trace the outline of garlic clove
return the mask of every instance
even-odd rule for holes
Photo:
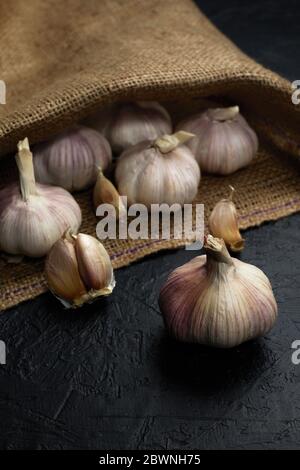
[[[45,267],[45,273],[49,288],[61,301],[67,307],[79,307],[86,303],[90,302],[100,296],[105,296],[111,294],[115,285],[115,282],[110,258],[104,247],[98,240],[91,236],[81,233],[77,235],[72,234],[72,230],[67,230],[63,237],[55,243],[47,257]]]
[[[78,264],[76,256],[74,244],[64,237],[54,244],[46,260],[45,269],[46,277],[50,290],[54,292],[56,296],[75,305],[81,305],[83,299],[87,293],[85,286],[80,277],[78,269]]]
[[[239,252],[243,250],[245,241],[240,234],[238,223],[238,217],[236,207],[233,201],[234,188],[229,185],[230,191],[229,198],[220,200],[215,206],[209,218],[208,223],[211,234],[215,237],[222,238],[231,251],[235,252]]]
[[[93,194],[93,202],[95,210],[98,206],[103,203],[110,204],[115,208],[116,212],[117,219],[122,217],[126,215],[126,209],[122,200],[117,190],[111,181],[107,178],[104,175],[101,168],[99,166],[98,171],[98,175],[96,183],[94,187]]]
[[[48,142],[37,145],[35,149],[34,162],[35,173],[37,181],[44,184],[49,184],[59,186],[71,192],[83,190],[94,184],[97,177],[97,166],[101,166],[105,170],[111,162],[112,156],[111,149],[109,144],[105,137],[95,130],[82,126],[76,126],[56,136]]]
[[[115,284],[112,265],[108,253],[100,241],[93,237],[85,234],[79,233],[75,238],[75,247],[79,271],[81,277],[89,293],[92,297],[102,295],[107,295],[111,293]],[[94,293],[90,292],[91,290],[96,292]]]
[[[195,115],[189,117],[178,125],[176,129],[181,129],[195,134],[195,138],[191,139],[187,144],[195,156],[201,168],[204,172],[224,175],[230,174],[245,166],[249,165],[256,153],[258,148],[258,140],[256,134],[240,113],[238,105],[227,108],[223,108],[209,109],[202,113]]]
[[[227,348],[236,346],[246,341],[262,336],[270,330],[275,322],[277,315],[277,306],[269,280],[259,268],[230,257],[223,240],[208,235],[205,244],[206,255],[199,256],[172,272],[160,292],[159,303],[166,325],[171,334],[181,341],[193,342],[221,348]]]

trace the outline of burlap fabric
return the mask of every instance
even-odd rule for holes
[[[0,153],[4,155],[14,150],[17,141],[27,135],[32,143],[45,139],[71,124],[86,117],[103,104],[121,99],[154,99],[169,103],[175,114],[175,119],[186,112],[199,109],[204,104],[203,99],[219,103],[237,104],[260,135],[260,154],[250,167],[227,177],[206,176],[202,179],[197,200],[204,203],[208,214],[216,201],[226,193],[228,184],[234,185],[238,190],[237,202],[241,226],[245,228],[284,216],[300,209],[299,174],[296,161],[300,151],[300,107],[291,103],[291,85],[277,75],[265,69],[247,57],[210,23],[190,0],[26,0],[3,0],[0,5],[1,45],[0,78],[7,83],[7,105],[0,105]],[[7,265],[1,260],[0,305],[3,310],[46,290],[43,274],[43,260],[27,260],[18,265]],[[129,240],[105,242],[115,267],[121,267],[158,250],[180,246],[184,242],[174,241]],[[76,196],[83,210],[83,231],[94,234],[97,221],[91,209],[90,196],[88,192]],[[1,187],[13,176],[13,157],[2,159],[0,179]]]

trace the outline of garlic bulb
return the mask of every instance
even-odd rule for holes
[[[139,203],[145,204],[148,208],[151,204],[158,204],[165,203],[170,205],[174,203],[182,204],[192,202],[197,193],[200,179],[200,172],[199,167],[189,148],[185,145],[180,145],[193,137],[193,134],[180,131],[172,135],[165,135],[154,141],[146,141],[128,149],[118,158],[115,176],[118,188],[120,194],[127,196],[128,200],[128,204]]]
[[[178,129],[182,129],[193,133],[197,136],[187,144],[195,156],[203,172],[225,175],[232,173],[241,168],[248,165],[253,159],[258,149],[258,140],[256,134],[239,112],[239,106],[224,108],[209,109],[204,113],[192,116],[179,124]]]
[[[62,238],[55,243],[48,255],[46,260],[45,269],[46,278],[50,289],[67,307],[80,307],[84,302],[89,302],[100,296],[110,295],[115,285],[112,265],[108,253],[102,244],[94,237],[81,233],[76,236],[67,231]]]
[[[14,183],[4,188],[0,193],[0,249],[10,254],[37,257],[43,256],[48,253],[53,244],[61,237],[65,230],[69,227],[76,233],[81,224],[81,210],[74,198],[65,190],[58,187],[36,184],[33,170],[32,155],[29,148],[28,138],[18,143],[18,152],[16,159],[19,172],[19,183]]]
[[[113,151],[118,154],[133,145],[145,140],[153,140],[163,134],[170,134],[172,130],[171,118],[165,108],[158,103],[150,102],[138,102],[118,103],[109,110],[103,111],[96,120],[96,128],[107,138],[111,145]]]
[[[230,190],[230,194],[228,199],[223,199],[218,202],[211,213],[208,221],[210,232],[214,237],[222,238],[231,251],[236,252],[242,251],[244,247],[244,240],[241,235],[239,230],[237,212],[236,207],[232,199],[235,189],[231,186],[229,186]]]
[[[249,340],[263,335],[270,330],[274,323],[277,315],[277,306],[269,280],[261,270],[254,266],[230,257],[223,240],[208,235],[205,245],[206,255],[199,256],[173,271],[160,292],[159,304],[168,329],[177,339],[188,342],[194,342],[217,347],[227,348],[235,346]]]
[[[98,171],[98,175],[96,183],[94,187],[93,194],[93,201],[95,209],[101,204],[110,204],[114,207],[116,211],[116,215],[117,219],[126,216],[127,212],[123,202],[117,190],[111,181],[107,178],[104,175],[101,168],[99,166]]]
[[[60,134],[50,141],[36,146],[34,154],[34,165],[36,180],[41,183],[47,184],[51,184],[62,187],[70,192],[83,190],[95,183],[97,176],[97,165],[105,170],[111,162],[112,157],[110,145],[106,139],[96,130],[81,126],[77,126]]]

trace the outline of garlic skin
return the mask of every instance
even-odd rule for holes
[[[233,201],[234,188],[229,185],[230,191],[229,198],[220,200],[215,206],[210,215],[208,222],[210,233],[215,237],[223,239],[229,249],[233,252],[239,252],[243,250],[245,242],[240,233],[238,223],[238,217],[236,207]]]
[[[186,342],[193,342],[220,348],[229,348],[263,335],[271,329],[276,319],[277,313],[277,306],[269,280],[259,268],[230,257],[223,240],[208,235],[205,245],[206,255],[199,256],[173,271],[160,292],[159,303],[167,328],[178,340]]]
[[[62,302],[67,307],[79,307],[85,303],[90,302],[100,296],[106,296],[111,294],[115,285],[113,270],[110,258],[104,246],[94,237],[81,233],[74,235],[68,230],[61,239],[56,242],[47,256],[45,267],[45,273],[48,285],[50,289]]]
[[[182,132],[178,132],[172,135],[165,135],[153,141],[146,141],[138,144],[125,151],[117,161],[115,177],[118,189],[120,194],[127,196],[128,200],[128,204],[141,203],[145,205],[149,208],[152,204],[158,204],[165,203],[171,205],[176,202],[181,205],[192,202],[197,193],[200,180],[200,169],[193,155],[188,147],[182,144],[194,136],[193,134]]]
[[[230,174],[248,165],[253,160],[258,148],[258,140],[256,134],[239,112],[239,106],[233,106],[235,107],[210,109],[200,114],[191,116],[176,127],[193,133],[197,136],[187,144],[195,156],[199,164],[202,171],[209,173],[224,175]]]
[[[144,140],[153,140],[163,134],[170,134],[172,130],[171,118],[165,108],[158,103],[150,101],[146,102],[140,101],[138,102],[117,103],[108,110],[103,111],[96,120],[96,128],[107,138],[110,143],[114,153],[119,154],[126,149]]]
[[[76,234],[81,224],[81,210],[74,198],[62,188],[37,184],[35,182],[31,153],[29,147],[28,138],[18,143],[18,152],[16,159],[19,171],[20,182],[11,184],[0,191],[0,249],[7,253],[15,255],[25,255],[31,257],[41,257],[47,254],[52,246],[62,235],[69,226]]]
[[[123,202],[117,190],[111,181],[107,178],[104,175],[101,168],[98,168],[98,174],[96,183],[94,187],[93,194],[93,202],[95,210],[101,204],[110,204],[114,207],[116,211],[116,215],[117,219],[118,219],[127,215],[127,212]]]
[[[79,304],[82,298],[87,295],[87,291],[79,274],[78,265],[74,244],[71,242],[64,236],[54,244],[47,258],[45,266],[45,271],[48,284],[57,297],[62,298],[66,301],[72,303]]]
[[[48,142],[37,145],[34,154],[34,165],[36,180],[41,183],[59,186],[71,192],[83,190],[94,184],[97,177],[97,166],[101,166],[104,170],[108,167],[112,159],[111,147],[105,137],[95,130],[87,127],[77,126],[58,135]]]

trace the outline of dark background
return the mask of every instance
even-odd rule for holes
[[[112,296],[75,312],[65,311],[51,295],[47,294],[3,313],[0,317],[0,338],[7,343],[7,365],[0,367],[0,448],[5,449],[215,449],[273,449],[300,448],[300,367],[291,363],[291,343],[300,337],[300,249],[299,245],[300,215],[295,215],[245,232],[246,246],[241,258],[258,266],[270,277],[279,306],[279,319],[273,330],[265,337],[228,351],[211,350],[200,346],[177,344],[166,335],[157,302],[159,290],[169,272],[195,255],[183,250],[159,254],[116,272],[117,286]],[[300,78],[300,23],[299,2],[295,0],[275,1],[202,0],[197,3],[214,23],[254,58],[292,80]]]

